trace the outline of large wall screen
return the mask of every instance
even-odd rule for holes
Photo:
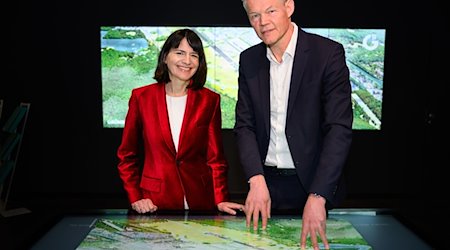
[[[102,26],[100,30],[101,44],[102,102],[103,128],[122,128],[128,108],[128,101],[132,89],[141,86],[156,82],[153,77],[159,51],[167,37],[175,30],[184,27],[178,26]],[[354,118],[353,129],[360,130],[381,130],[385,43],[385,29],[311,28],[303,28],[308,32],[315,33],[342,43],[346,51],[347,64],[350,70]],[[238,73],[239,55],[244,49],[261,42],[251,27],[187,27],[196,31],[202,39],[207,59],[208,66],[207,87],[221,94],[222,124],[223,129],[233,129],[235,119],[234,115],[238,86]]]

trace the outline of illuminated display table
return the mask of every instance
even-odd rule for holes
[[[65,216],[57,223],[38,241],[34,245],[32,249],[175,249],[299,249],[299,245],[301,222],[300,216],[274,212],[265,231],[260,230],[254,231],[245,227],[245,217],[241,215],[236,216],[203,214],[189,212],[171,213],[160,213],[153,215],[138,215],[130,213],[126,210],[100,210]],[[403,225],[391,214],[372,210],[348,210],[335,209],[330,212],[327,222],[327,235],[331,249],[359,249],[363,250],[376,249],[407,249],[412,250],[433,249]]]

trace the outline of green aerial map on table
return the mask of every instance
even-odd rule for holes
[[[268,221],[267,229],[254,231],[246,227],[244,217],[236,217],[232,216],[222,217],[189,218],[177,217],[156,218],[143,216],[123,218],[111,216],[99,218],[94,221],[88,234],[77,248],[77,250],[88,249],[157,249],[240,249],[275,249],[279,250],[288,249],[299,249],[300,236],[302,221],[297,218],[285,218],[273,217]],[[347,249],[372,250],[372,248],[351,223],[343,219],[329,218],[327,222],[327,238],[330,244],[330,249]],[[308,241],[309,249],[313,249]],[[318,244],[323,247],[322,243]]]

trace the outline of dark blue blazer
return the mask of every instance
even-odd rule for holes
[[[312,193],[318,193],[326,198],[328,207],[338,204],[345,194],[343,178],[343,170],[350,147],[352,138],[352,126],[353,118],[349,72],[345,58],[345,52],[343,46],[339,43],[324,37],[308,33],[299,28],[298,38],[293,66],[289,95],[286,126],[285,132],[292,157],[299,177],[306,191]],[[239,61],[239,81],[238,100],[236,106],[236,121],[234,129],[238,146],[240,161],[247,178],[264,173],[263,167],[268,149],[270,132],[270,78],[269,74],[270,63],[266,56],[266,45],[261,43],[247,49],[241,53]]]

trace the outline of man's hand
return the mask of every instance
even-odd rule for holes
[[[139,213],[155,212],[158,208],[157,206],[153,204],[153,202],[149,199],[141,199],[131,204],[132,209],[138,212]]]
[[[301,244],[301,249],[305,249],[306,245],[306,240],[309,234],[314,249],[319,250],[317,238],[319,235],[324,245],[324,249],[329,249],[329,244],[326,237],[326,212],[325,205],[326,201],[323,197],[312,194],[310,194],[305,205],[303,213],[302,221]]]
[[[251,222],[253,219],[253,230],[257,230],[258,228],[259,215],[261,214],[262,222],[262,229],[266,229],[267,225],[267,221],[270,217],[271,207],[271,201],[269,191],[263,175],[256,175],[249,179],[250,188],[245,202],[245,206],[244,210],[246,215],[246,226],[250,227]]]

